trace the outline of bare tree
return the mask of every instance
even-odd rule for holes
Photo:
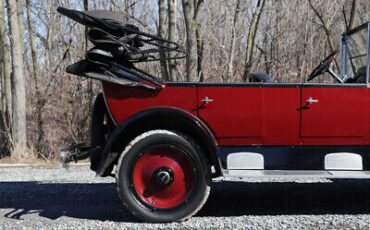
[[[205,81],[205,79],[203,71],[203,55],[204,51],[203,34],[201,16],[201,12],[204,4],[204,0],[194,0],[194,4],[195,10],[194,14],[193,19],[196,25],[196,31],[197,51],[198,58],[197,61],[197,69],[198,67],[197,73],[199,81]]]
[[[27,136],[26,135],[26,105],[25,84],[25,80],[23,68],[22,47],[21,42],[22,44],[19,28],[17,13],[17,4],[16,0],[8,0],[9,8],[8,16],[9,24],[11,25],[10,29],[11,33],[10,39],[11,41],[12,59],[13,81],[14,83],[12,95],[13,100],[12,133],[14,147],[15,149],[24,150],[26,149]]]
[[[313,11],[320,21],[322,29],[324,30],[326,37],[326,39],[330,48],[331,52],[334,52],[335,50],[331,36],[331,33],[329,28],[327,24],[324,19],[323,14],[319,12],[319,10],[313,5],[312,0],[308,0],[310,6]],[[338,60],[335,60],[335,64],[337,68],[338,69],[339,69],[339,65],[337,61]]]
[[[357,0],[353,0],[352,3],[350,17],[348,27],[349,29],[353,28],[355,22],[356,10],[358,3],[358,1]]]
[[[7,122],[9,127],[11,123],[12,109],[12,103],[11,80],[11,71],[10,52],[11,52],[7,33],[5,15],[5,0],[0,0],[0,37],[1,59],[2,63],[1,64],[1,68],[3,77],[2,88],[4,97],[5,96],[6,118]]]
[[[253,61],[254,47],[255,42],[257,34],[261,20],[261,16],[263,13],[266,3],[265,5],[266,0],[259,0],[253,14],[251,23],[248,31],[247,40],[246,52],[245,59],[245,64],[243,76],[243,80],[246,81],[247,79],[253,64],[252,61]]]
[[[326,38],[331,50],[332,53],[335,49],[332,41],[331,36],[330,30],[323,17],[323,16],[315,6],[313,5],[312,0],[308,0],[310,6],[313,11],[320,21],[322,29],[323,29],[326,35]]]
[[[17,2],[17,15],[19,27],[19,32],[21,43],[21,47],[22,53],[24,49],[23,45],[24,41],[24,33],[25,29],[24,20],[24,1],[26,0],[16,0]]]
[[[356,0],[352,0],[350,13],[349,18],[347,21],[347,16],[343,5],[343,14],[345,22],[346,28],[347,31],[353,28],[354,22],[355,22],[356,14],[356,9],[358,5],[358,1]]]
[[[186,43],[188,55],[187,58],[187,81],[193,81],[202,80],[203,76],[202,71],[203,48],[202,37],[202,31],[201,27],[200,18],[201,9],[203,5],[204,1],[202,0],[193,0],[195,1],[187,0],[182,0],[183,10],[185,22],[186,32]]]
[[[168,0],[168,18],[169,22],[168,27],[168,39],[172,41],[176,41],[176,28],[177,18],[176,20],[177,14],[177,0]],[[169,77],[171,80],[172,81],[176,81],[178,80],[175,74],[176,68],[176,61],[174,60],[169,60],[168,71]],[[169,58],[173,58],[175,54],[171,53],[169,54]]]
[[[87,52],[88,48],[88,29],[89,28],[85,27],[85,49]],[[88,11],[89,8],[89,4],[88,0],[83,0],[83,5],[84,11]]]
[[[37,109],[36,108],[37,114],[37,124],[38,136],[36,145],[36,149],[40,154],[43,150],[43,146],[46,146],[47,144],[43,145],[43,141],[47,143],[45,136],[44,125],[44,118],[43,116],[45,104],[45,100],[43,100],[41,90],[39,86],[40,81],[39,76],[40,70],[37,61],[38,60],[36,51],[34,31],[32,19],[31,14],[30,0],[26,0],[27,20],[28,30],[30,45],[31,52],[32,68],[32,74],[35,81],[35,92],[37,99],[36,105]]]
[[[158,32],[158,36],[162,37],[162,38],[166,36],[164,36],[165,20],[165,11],[166,13],[165,5],[165,1],[163,0],[158,0],[158,5],[159,9],[158,13],[159,17]],[[168,81],[169,80],[169,76],[167,67],[166,56],[164,52],[161,52],[160,55],[161,60],[160,63],[161,67],[162,77],[165,81]]]
[[[124,7],[125,5],[124,9],[126,22],[128,22],[130,17],[129,14],[130,3],[129,1],[131,0],[124,0]]]
[[[196,26],[193,18],[194,10],[194,6],[191,0],[182,0],[183,10],[185,22],[186,30],[186,45],[188,54],[186,62],[187,68],[187,81],[196,81],[197,79],[197,67],[198,61],[196,35]]]
[[[228,60],[227,71],[226,82],[230,81],[233,74],[233,67],[234,61],[233,63],[234,58],[236,41],[236,27],[239,19],[240,11],[240,0],[237,0],[233,21],[230,48]]]

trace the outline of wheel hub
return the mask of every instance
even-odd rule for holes
[[[149,150],[142,155],[137,161],[134,167],[132,178],[134,188],[137,194],[142,200],[146,204],[152,207],[161,208],[171,208],[184,202],[189,195],[192,189],[194,176],[191,162],[180,150],[161,146]]]
[[[169,168],[165,167],[160,167],[162,168],[158,168],[153,174],[153,178],[156,184],[162,187],[167,187],[171,185],[173,183],[174,179],[174,173]]]

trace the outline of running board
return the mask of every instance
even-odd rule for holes
[[[311,171],[305,170],[223,170],[224,177],[235,177],[258,178],[315,178],[348,178],[355,179],[353,178],[364,179],[370,179],[370,171],[337,171],[315,170]]]

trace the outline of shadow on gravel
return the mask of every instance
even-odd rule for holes
[[[209,200],[197,216],[207,217],[212,216],[270,215],[278,215],[307,214],[311,215],[326,214],[370,214],[370,181],[362,180],[337,180],[332,183],[256,183],[234,182],[214,182]],[[121,204],[116,192],[114,183],[84,184],[46,183],[30,182],[5,182],[0,184],[0,209],[8,209],[12,210],[3,216],[7,218],[22,219],[23,215],[37,213],[44,218],[55,219],[64,216],[81,219],[105,220],[131,222],[136,221]]]
[[[209,199],[203,209],[199,212],[198,216],[229,216],[252,215],[289,215],[306,214],[310,215],[329,214],[370,214],[370,180],[334,180],[333,183],[296,183],[292,182],[286,183],[260,183],[228,182],[214,183]]]
[[[122,221],[134,221],[130,214],[122,205],[116,192],[115,184],[109,183],[85,184],[61,183],[18,182],[6,182],[0,184],[0,209],[13,209],[4,215],[5,218],[22,219],[23,215],[39,213],[39,216],[51,219],[55,219],[64,216],[81,219]]]

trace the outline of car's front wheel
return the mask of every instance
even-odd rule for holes
[[[209,166],[199,147],[194,143],[183,136],[166,130],[155,130],[144,133],[133,140],[126,148],[119,159],[116,176],[117,188],[118,193],[123,203],[129,211],[137,217],[145,221],[152,222],[167,222],[184,220],[192,216],[203,206],[207,199],[210,191]]]

